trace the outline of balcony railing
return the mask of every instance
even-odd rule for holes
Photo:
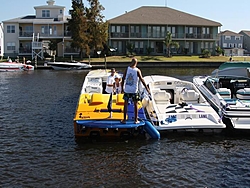
[[[19,48],[19,54],[28,54],[32,53],[32,49],[28,48]]]
[[[111,38],[153,38],[157,39],[157,38],[161,39],[166,37],[165,33],[159,32],[154,32],[146,33],[148,32],[130,33],[129,32],[123,33],[111,32],[110,37]],[[176,33],[172,33],[172,38],[177,39],[217,39],[217,35],[209,34],[198,34]]]
[[[33,37],[33,35],[34,33],[34,36],[38,36],[39,33],[39,37],[71,37],[71,32],[67,31],[58,30],[53,32],[47,31],[44,32],[36,30],[37,31],[32,32],[34,31],[20,31],[19,33],[19,37]]]

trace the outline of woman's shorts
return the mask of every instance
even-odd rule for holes
[[[124,93],[123,98],[125,101],[128,101],[130,97],[133,101],[139,101],[140,100],[140,96],[139,93]]]

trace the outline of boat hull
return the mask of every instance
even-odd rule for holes
[[[4,63],[0,63],[0,72],[12,72],[23,71],[34,70],[34,66],[20,63],[10,62],[6,62]]]
[[[108,140],[112,139],[121,140],[139,137],[146,137],[145,125],[147,130],[151,130],[149,134],[151,138],[158,139],[160,138],[159,134],[154,133],[158,131],[153,127],[149,126],[150,122],[148,122],[141,101],[138,101],[138,119],[141,121],[138,123],[134,123],[135,119],[134,112],[134,106],[133,102],[129,102],[128,105],[126,117],[126,124],[120,122],[124,117],[123,110],[124,112],[124,105],[123,94],[112,95],[112,102],[111,106],[112,112],[112,118],[108,110],[108,102],[110,98],[110,94],[105,94],[105,86],[107,78],[110,74],[110,70],[91,70],[85,78],[79,98],[74,119],[74,131],[76,140],[93,140],[91,139],[100,140]]]
[[[226,127],[220,119],[219,115],[216,112],[209,104],[194,85],[192,82],[189,82],[170,77],[153,75],[144,77],[146,83],[149,87],[151,92],[149,96],[147,93],[144,99],[143,98],[143,102],[148,116],[151,120],[156,129],[160,132],[192,132],[197,133],[201,132],[212,133],[221,133]]]
[[[75,70],[88,69],[92,68],[92,66],[84,63],[78,63],[80,62],[75,63],[63,62],[49,62],[48,65],[49,65],[55,70]]]

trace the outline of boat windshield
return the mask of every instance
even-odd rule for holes
[[[216,87],[215,87],[217,83],[216,80],[212,79],[213,78],[209,78],[205,81],[204,85],[210,90],[212,94],[216,94]]]

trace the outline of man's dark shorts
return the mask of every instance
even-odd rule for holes
[[[128,99],[130,98],[134,101],[139,101],[140,100],[140,96],[139,93],[124,93],[123,99],[126,101],[130,100]]]

